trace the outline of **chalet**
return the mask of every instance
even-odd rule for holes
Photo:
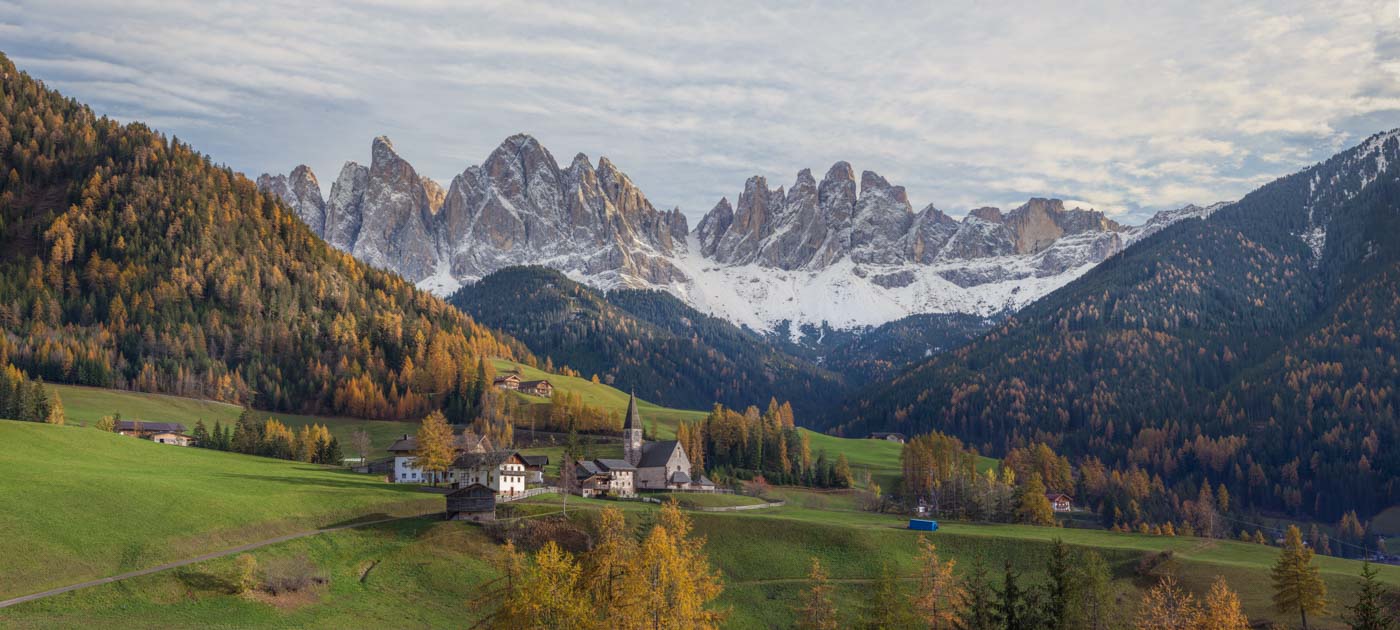
[[[390,481],[397,483],[428,483],[445,481],[453,485],[459,481],[455,476],[455,471],[450,470],[444,475],[439,473],[437,479],[417,467],[416,460],[418,447],[416,437],[405,434],[399,439],[395,441],[388,449],[394,460]],[[493,448],[490,439],[467,431],[456,437],[454,452],[458,454],[487,452]]]
[[[499,450],[476,453],[464,453],[457,456],[451,466],[455,487],[464,487],[474,484],[483,485],[493,490],[497,495],[512,496],[523,493],[526,489],[526,462],[521,455],[513,451]]]
[[[575,487],[579,495],[586,497],[595,497],[603,495],[608,491],[611,483],[611,476],[600,468],[594,461],[579,461],[575,468]]]
[[[521,393],[548,398],[552,396],[553,388],[551,384],[546,380],[537,380],[533,381],[524,381],[520,382],[517,388]]]
[[[636,490],[714,490],[714,484],[704,477],[693,478],[691,464],[683,446],[677,441],[644,442],[643,437],[642,422],[637,409],[635,393],[630,398],[623,429],[624,445],[624,460],[636,468],[634,484]]]
[[[497,388],[508,390],[518,390],[521,383],[519,376],[515,374],[508,374],[496,377],[493,381],[493,386]]]
[[[1073,510],[1072,499],[1067,495],[1060,493],[1047,493],[1046,496],[1050,503],[1054,512],[1069,512]]]
[[[123,420],[118,422],[116,429],[118,434],[149,439],[158,434],[171,434],[182,435],[186,433],[186,428],[183,424],[167,422],[147,422],[136,420]]]
[[[470,484],[446,495],[446,519],[451,520],[467,520],[477,522],[495,521],[496,492],[483,484]]]
[[[543,468],[549,464],[549,459],[547,455],[521,455],[526,464],[526,484],[543,484]]]
[[[902,444],[906,442],[907,438],[904,434],[895,432],[873,432],[868,437],[868,439],[877,440],[882,440],[894,442]]]
[[[192,443],[193,438],[183,434],[171,432],[162,432],[153,434],[148,438],[152,441],[163,444],[171,444],[179,446],[188,446]]]
[[[601,494],[622,497],[630,497],[635,495],[635,479],[636,467],[625,460],[615,459],[596,459],[591,462],[581,462],[577,470],[588,470],[589,480],[593,485],[594,495]],[[580,483],[580,489],[585,486]]]

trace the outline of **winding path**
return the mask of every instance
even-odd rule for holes
[[[322,534],[401,520],[420,518],[441,513],[429,513],[418,515],[381,519],[295,533],[251,543],[182,560],[166,563],[143,569],[57,588],[37,593],[0,601],[0,608],[4,608],[94,586],[112,583],[244,552],[279,543]]]

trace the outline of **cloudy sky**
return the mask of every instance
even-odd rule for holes
[[[1395,0],[1369,2],[1131,3],[933,3],[693,3],[403,2],[223,2],[0,0],[0,48],[23,69],[112,117],[148,122],[250,175],[310,164],[327,187],[344,160],[368,161],[371,138],[384,133],[421,172],[445,183],[515,132],[531,132],[565,165],[576,152],[609,157],[631,175],[658,207],[680,206],[694,221],[722,195],[736,196],[748,175],[766,175],[771,186],[790,185],[797,170],[809,166],[819,177],[834,160],[846,160],[907,187],[914,205],[933,204],[958,217],[977,205],[1015,206],[1029,196],[1056,196],[1092,205],[1133,222],[1158,209],[1235,198],[1262,183],[1312,163],[1375,132],[1400,126],[1400,8]]]

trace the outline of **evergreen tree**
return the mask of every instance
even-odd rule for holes
[[[198,419],[195,424],[192,434],[196,446],[203,448],[212,448],[210,435],[202,419]]]
[[[1356,602],[1348,607],[1348,613],[1343,617],[1352,630],[1391,630],[1396,627],[1396,620],[1391,612],[1386,609],[1384,600],[1385,588],[1376,578],[1379,572],[1368,562],[1363,563],[1361,574],[1362,580]]]
[[[899,630],[913,626],[913,620],[908,607],[903,604],[906,600],[894,571],[889,563],[885,562],[882,566],[880,575],[862,609],[861,619],[865,630]]]
[[[1075,595],[1074,590],[1075,583],[1071,571],[1069,549],[1059,537],[1053,541],[1050,558],[1047,563],[1047,604],[1045,612],[1049,622],[1049,628],[1057,630],[1068,630],[1070,604]]]
[[[1113,600],[1110,572],[1106,562],[1096,551],[1091,550],[1083,554],[1073,572],[1072,582],[1074,586],[1067,611],[1068,621],[1067,627],[1086,630],[1106,630],[1114,625]]]
[[[990,585],[985,567],[978,563],[967,580],[965,594],[962,605],[962,612],[956,623],[958,630],[997,630],[1001,627],[997,599],[998,595]]]
[[[1308,628],[1308,613],[1320,613],[1326,610],[1326,586],[1320,577],[1319,569],[1312,565],[1313,552],[1303,544],[1301,531],[1296,526],[1290,525],[1285,536],[1285,541],[1278,560],[1272,570],[1274,590],[1273,602],[1276,609],[1282,613],[1295,613],[1299,615],[1302,627]]]
[[[1005,562],[1002,587],[995,592],[998,598],[996,612],[1000,626],[1006,630],[1032,630],[1036,628],[1031,617],[1027,601],[1028,594],[1018,584],[1019,575],[1012,570],[1012,566],[1009,560]]]

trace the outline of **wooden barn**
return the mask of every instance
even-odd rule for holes
[[[514,390],[518,389],[521,383],[519,376],[515,374],[506,374],[506,375],[496,377],[493,381],[493,386],[497,388],[509,390]]]
[[[451,520],[467,520],[475,522],[495,521],[496,495],[494,489],[478,483],[469,485],[454,491],[446,495],[446,519]]]
[[[518,384],[518,392],[547,398],[552,396],[553,388],[549,381],[545,380],[538,380],[534,381],[523,381]]]

